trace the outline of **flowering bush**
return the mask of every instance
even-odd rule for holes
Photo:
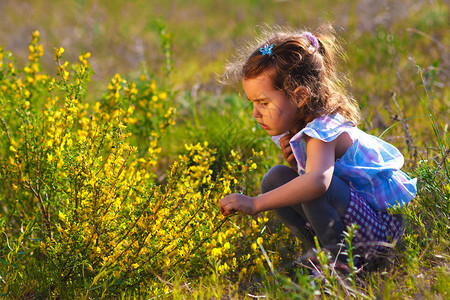
[[[34,32],[29,47],[29,61],[23,69],[16,68],[13,54],[0,48],[0,151],[1,243],[0,258],[1,292],[3,296],[106,296],[124,290],[145,288],[156,295],[169,289],[159,280],[163,277],[170,279],[180,265],[190,277],[210,272],[212,266],[224,274],[246,274],[264,261],[257,244],[261,244],[267,217],[253,218],[242,216],[232,221],[221,216],[218,211],[218,201],[227,194],[242,189],[242,182],[248,172],[256,168],[254,157],[242,158],[238,152],[232,150],[223,170],[212,172],[216,150],[208,148],[208,143],[187,145],[167,172],[164,183],[158,182],[157,163],[162,154],[160,142],[167,128],[175,124],[175,111],[170,90],[158,89],[156,82],[141,76],[137,82],[128,81],[117,75],[112,78],[102,99],[89,107],[86,85],[92,73],[88,60],[91,53],[80,54],[78,63],[62,62],[64,48],[55,49],[55,61],[59,70],[54,78],[43,72],[39,60],[43,53],[39,32]],[[267,243],[274,246],[275,242],[273,235]],[[271,256],[275,263],[279,259],[275,252]]]

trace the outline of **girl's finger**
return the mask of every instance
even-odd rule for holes
[[[235,205],[231,202],[227,203],[224,207],[224,209],[226,213],[226,215],[232,214],[232,213],[236,212]]]
[[[281,149],[284,149],[289,147],[290,149],[290,145],[289,140],[281,141],[280,139],[280,145]]]
[[[235,212],[233,211],[235,210],[230,210],[232,211],[225,209],[222,214],[225,216],[227,216]]]
[[[285,156],[285,157],[289,156],[292,152],[292,150],[290,146],[288,147],[287,147],[283,149],[282,148],[282,152]]]
[[[281,143],[286,144],[286,143],[289,144],[289,142],[293,136],[292,134],[287,134],[283,136],[280,139],[280,145]]]

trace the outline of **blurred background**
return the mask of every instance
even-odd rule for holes
[[[347,43],[346,47],[359,47],[353,41],[364,35],[376,35],[380,26],[392,31],[398,23],[404,23],[403,34],[413,22],[421,28],[416,28],[427,33],[427,28],[437,23],[448,24],[448,16],[441,8],[448,3],[429,0],[384,0],[336,1],[324,0],[310,1],[288,0],[189,0],[159,0],[104,1],[96,0],[0,0],[0,45],[14,53],[19,61],[25,60],[28,54],[27,46],[32,31],[39,30],[46,50],[43,61],[49,71],[54,69],[53,52],[48,50],[61,46],[66,49],[66,59],[75,61],[81,52],[89,51],[93,54],[90,61],[96,74],[94,79],[104,82],[116,73],[129,74],[139,71],[141,64],[156,72],[164,61],[158,38],[158,26],[165,25],[172,41],[174,72],[173,77],[175,84],[191,86],[197,83],[214,82],[216,74],[221,72],[226,61],[243,41],[252,38],[260,25],[278,25],[313,30],[323,22],[331,22]]]

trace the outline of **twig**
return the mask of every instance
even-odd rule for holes
[[[41,213],[44,217],[44,221],[45,220],[48,232],[48,236],[51,237],[52,235],[51,226],[48,213],[45,208],[42,197],[40,193],[41,192],[36,191],[29,181],[25,181],[25,182],[36,197],[38,198],[40,206],[39,204],[39,206]]]
[[[259,298],[267,298],[267,296],[265,295],[260,295],[262,296],[255,295],[248,293],[247,296],[249,296],[249,297],[258,299]]]
[[[417,34],[421,35],[430,39],[442,50],[445,50],[446,47],[438,40],[430,35],[423,32],[414,28],[407,28],[406,31],[411,32],[413,32]]]
[[[0,116],[0,120],[4,127],[8,138],[9,143],[11,144],[11,142],[9,130],[7,125],[6,122],[3,117]]]

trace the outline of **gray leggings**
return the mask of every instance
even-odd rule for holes
[[[345,228],[342,220],[350,201],[350,190],[347,184],[337,177],[333,175],[330,186],[324,195],[314,200],[307,202],[287,207],[276,209],[275,212],[281,220],[291,231],[291,232],[302,240],[305,248],[314,248],[313,239],[309,231],[304,227],[308,220],[322,247],[324,247],[332,251],[338,248],[337,245],[342,241]],[[279,187],[299,176],[295,171],[288,167],[283,165],[276,165],[269,170],[265,175],[261,183],[261,192],[264,193]]]

